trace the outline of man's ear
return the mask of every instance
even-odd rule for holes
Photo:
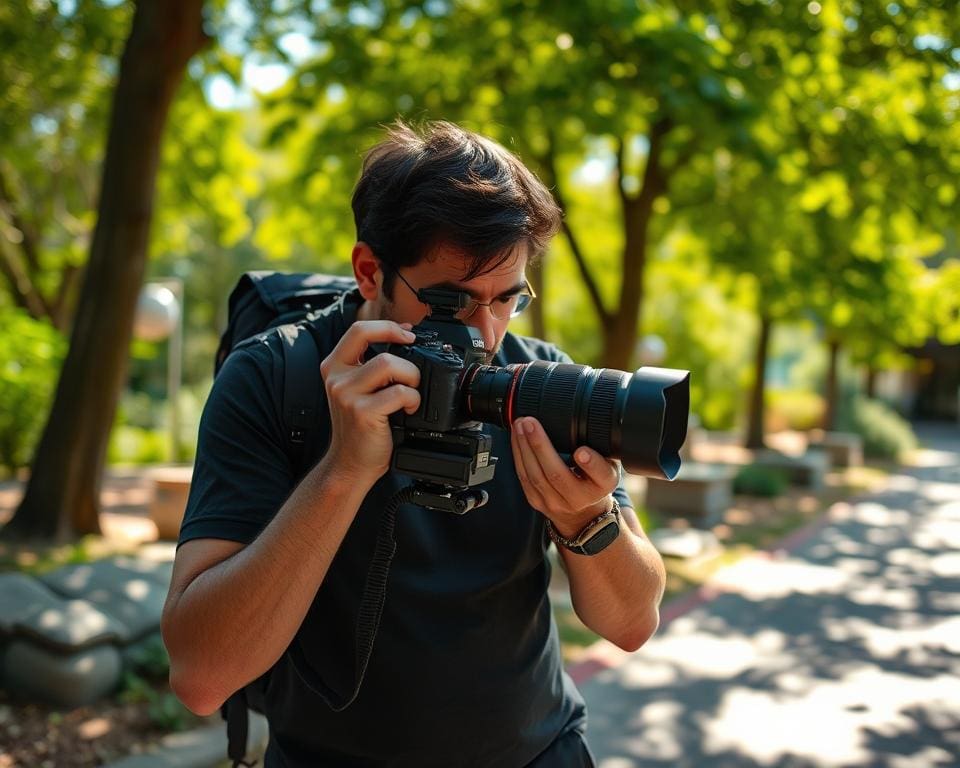
[[[383,276],[379,262],[369,245],[359,240],[354,246],[352,252],[352,263],[355,276],[361,294],[366,301],[375,301],[380,297]]]

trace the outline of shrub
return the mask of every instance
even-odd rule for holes
[[[778,390],[770,389],[766,395],[765,429],[773,433],[784,429],[809,430],[819,426],[823,416],[825,405],[822,396],[806,390]]]
[[[0,346],[0,466],[13,469],[27,465],[31,460],[49,411],[56,385],[58,373],[68,345],[62,335],[47,322],[35,320],[19,309],[0,308],[0,328],[4,328]]]
[[[122,424],[116,424],[112,430],[108,450],[108,463],[112,465],[123,464],[131,464],[140,465],[164,462],[169,459],[169,433]]]
[[[862,397],[856,397],[842,404],[837,426],[842,430],[856,433],[862,437],[865,456],[897,459],[917,447],[916,437],[909,423],[895,411],[883,402]]]
[[[752,465],[746,465],[738,472],[734,480],[733,487],[734,493],[753,496],[766,497],[773,497],[781,495],[789,485],[789,479],[784,471],[774,468]]]

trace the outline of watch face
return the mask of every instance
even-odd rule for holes
[[[587,540],[582,543],[582,547],[586,554],[592,555],[598,553],[604,549],[618,537],[620,531],[619,524],[616,518],[612,518],[604,525],[596,529]]]

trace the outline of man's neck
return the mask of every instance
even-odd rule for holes
[[[364,321],[376,319],[373,315],[373,303],[364,299],[357,309],[356,318],[357,321]]]

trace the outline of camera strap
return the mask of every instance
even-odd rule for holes
[[[399,490],[390,500],[383,512],[373,555],[366,578],[359,608],[355,633],[354,683],[352,691],[345,695],[339,694],[323,681],[308,661],[298,640],[294,638],[288,650],[294,670],[303,683],[335,711],[341,711],[356,699],[363,680],[378,630],[384,604],[389,573],[396,550],[395,529],[397,511],[402,504],[412,500],[414,492],[411,486]],[[317,449],[324,450],[330,437],[326,419],[319,417],[325,404],[325,390],[319,373],[320,355],[315,336],[302,326],[285,326],[280,329],[284,359],[284,395],[283,412],[292,456],[297,474],[310,468],[304,463],[311,460]]]
[[[345,695],[339,694],[323,681],[308,660],[299,640],[295,637],[287,652],[294,670],[303,684],[336,712],[342,711],[356,699],[363,681],[378,630],[384,604],[389,573],[396,550],[395,529],[397,511],[401,505],[412,500],[414,495],[413,485],[399,490],[390,500],[384,510],[372,559],[365,582],[356,624],[355,637],[354,680],[351,691]]]

